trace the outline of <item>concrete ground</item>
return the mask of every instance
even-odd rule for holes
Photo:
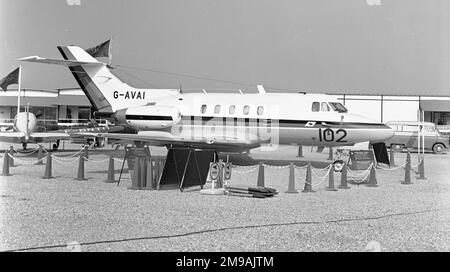
[[[29,156],[17,154],[16,166],[10,169],[12,176],[6,177],[0,176],[0,250],[65,251],[73,250],[92,251],[450,251],[450,211],[449,154],[437,155],[426,153],[425,158],[426,180],[416,180],[414,171],[411,176],[413,184],[403,185],[404,172],[403,168],[377,169],[378,188],[352,184],[349,190],[325,191],[328,180],[319,178],[325,175],[326,171],[315,168],[312,182],[315,193],[286,194],[289,170],[285,168],[267,167],[265,171],[265,186],[276,188],[279,194],[273,198],[261,199],[202,195],[196,188],[182,193],[178,190],[150,191],[128,189],[131,184],[128,172],[123,175],[120,185],[113,183],[105,183],[108,165],[107,156],[112,150],[108,147],[94,151],[89,155],[92,161],[85,163],[87,181],[74,180],[77,174],[78,160],[67,157],[53,162],[53,174],[56,179],[43,179],[45,165],[30,165],[36,158],[36,153]],[[295,160],[302,166],[309,160],[315,161],[314,166],[327,165],[328,149],[321,153],[311,152],[311,147],[304,147],[304,158],[298,159],[296,147],[280,146],[278,150],[267,153],[256,150],[251,153],[252,158],[267,161],[282,160],[279,166]],[[239,167],[233,172],[231,184],[256,185],[258,172],[254,167],[243,168]],[[295,174],[297,190],[302,191],[305,180],[305,168],[297,168]],[[59,157],[68,156],[75,153],[82,146],[65,144],[66,151],[53,153]],[[405,159],[405,153],[396,153],[396,163],[401,166]],[[9,144],[0,143],[1,156]],[[153,148],[153,154],[163,154],[165,150]],[[340,173],[335,173],[335,181],[338,186],[340,179]],[[414,167],[418,162],[414,153],[411,160]],[[115,162],[116,178],[121,164]]]

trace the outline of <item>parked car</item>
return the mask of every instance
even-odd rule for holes
[[[405,121],[392,121],[385,124],[389,126],[395,130],[394,136],[389,139],[385,142],[387,146],[396,150],[399,151],[403,150],[405,148],[418,148],[418,126],[417,122]],[[428,122],[423,122],[423,128],[422,128],[424,139],[424,149],[433,151],[433,153],[442,153],[445,149],[449,148],[450,142],[450,136],[441,134],[434,123]],[[420,144],[422,145],[422,140]]]

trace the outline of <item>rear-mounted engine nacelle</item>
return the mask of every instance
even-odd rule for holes
[[[158,129],[171,127],[179,122],[181,118],[181,114],[179,110],[175,107],[171,106],[165,106],[149,105],[147,106],[142,106],[129,108],[120,110],[116,112],[116,119],[121,123],[125,123],[133,127],[140,129]]]

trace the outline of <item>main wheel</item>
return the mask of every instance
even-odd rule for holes
[[[392,144],[391,147],[391,149],[395,150],[396,152],[400,152],[404,149],[404,145],[398,144]]]
[[[443,152],[445,147],[444,146],[444,145],[440,143],[435,143],[437,144],[433,145],[432,151],[434,152],[432,153],[438,154]]]
[[[337,172],[341,172],[345,164],[343,160],[337,160],[333,162],[334,167],[334,171]]]

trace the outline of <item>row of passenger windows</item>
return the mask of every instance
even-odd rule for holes
[[[250,113],[251,109],[249,105],[245,105],[242,109],[242,113],[245,115],[247,115]],[[231,114],[235,114],[236,112],[236,106],[234,105],[230,105],[228,109],[228,113]],[[258,115],[262,115],[264,112],[264,107],[262,106],[258,106],[256,110],[256,112]],[[215,105],[214,108],[214,114],[220,114],[221,112],[221,105]],[[205,114],[207,111],[207,105],[203,104],[200,110],[202,114]]]

